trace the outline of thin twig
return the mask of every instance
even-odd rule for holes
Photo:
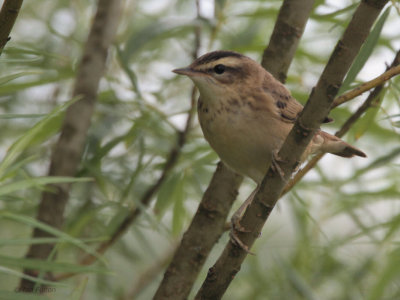
[[[335,99],[333,103],[332,108],[334,108],[353,99],[358,96],[365,92],[370,90],[386,82],[393,77],[399,74],[400,74],[400,66],[395,66],[384,72],[384,73],[377,77],[371,80],[366,82],[350,91],[343,94]]]

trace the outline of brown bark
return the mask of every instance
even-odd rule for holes
[[[189,294],[194,283],[212,248],[218,240],[224,230],[224,224],[243,178],[226,167],[220,162],[203,197],[198,209],[173,258],[165,273],[162,281],[153,299],[186,299]],[[284,44],[278,37],[282,32],[281,26],[275,26],[268,49],[273,49],[277,51],[266,51],[270,57],[262,61],[264,68],[272,71],[275,76],[285,76],[312,8],[314,0],[286,0],[283,4],[277,20],[277,24],[284,24],[288,28],[292,28],[291,33],[285,33],[286,40]],[[301,2],[302,14],[297,14],[298,7],[297,2]],[[288,66],[284,71],[278,72],[282,65]],[[286,47],[291,51],[286,51]]]
[[[225,221],[234,200],[238,193],[235,187],[239,185],[243,178],[227,169],[222,163],[219,163],[216,171],[206,191],[189,228],[183,237],[181,243],[165,273],[163,281],[153,299],[185,299],[190,292],[192,286],[212,247],[218,240],[224,230]],[[214,179],[217,175],[221,180],[217,182]],[[232,182],[236,183],[233,185],[229,184]]]
[[[294,0],[290,1],[284,1],[281,8],[268,46],[264,51],[261,64],[276,78],[283,83],[285,82],[288,70],[296,51],[297,47],[314,4],[315,0],[307,0],[299,1]]]
[[[13,27],[19,12],[22,5],[23,0],[5,0],[1,9],[0,14],[0,54],[8,41],[9,41],[10,37],[9,36],[11,31]]]
[[[187,115],[185,127],[183,131],[177,131],[176,142],[169,152],[161,174],[157,180],[145,191],[139,201],[140,205],[133,207],[109,238],[98,246],[96,250],[96,254],[103,254],[120,238],[124,235],[129,228],[141,214],[143,208],[148,207],[151,201],[170,174],[177,162],[183,148],[185,144],[192,125],[192,122],[194,115],[196,99],[195,100],[196,92],[194,86],[191,95],[191,105]],[[196,58],[200,47],[200,27],[195,27],[195,48],[193,52],[193,57]],[[87,253],[80,261],[80,265],[89,265],[97,261],[97,257]],[[74,273],[65,273],[55,277],[59,280],[71,277],[75,275]]]
[[[76,79],[73,96],[81,98],[67,109],[61,130],[61,134],[52,153],[48,176],[75,176],[81,159],[81,155],[85,144],[87,132],[89,128],[94,109],[99,82],[105,69],[108,50],[114,37],[119,19],[121,0],[99,0],[95,17],[86,43]],[[63,213],[68,200],[70,184],[52,184],[52,191],[44,191],[39,207],[37,219],[56,228],[61,228],[63,223]],[[26,258],[48,259],[54,248],[54,244],[38,244],[30,246]],[[21,290],[28,291],[33,289],[34,282],[22,278],[20,285]],[[33,237],[48,237],[50,234],[35,227]],[[37,276],[37,272],[30,270],[24,271],[31,276]]]
[[[387,1],[379,0],[363,0],[354,14],[341,39],[336,46],[325,68],[302,113],[299,117],[278,154],[280,161],[280,166],[283,172],[283,177],[279,172],[269,169],[253,201],[244,214],[240,224],[247,231],[238,233],[240,240],[250,248],[258,237],[262,228],[280,196],[285,185],[300,160],[301,156],[313,135],[327,115],[338,90],[350,66],[369,32],[372,25]],[[220,299],[239,270],[247,254],[245,250],[237,246],[230,241],[213,267],[209,269],[207,277],[197,295],[195,299]]]

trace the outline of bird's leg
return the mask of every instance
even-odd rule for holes
[[[279,165],[279,162],[283,162],[285,161],[281,159],[278,154],[278,151],[274,151],[272,155],[271,163],[271,167],[273,171],[279,173],[280,176],[283,180],[285,173],[284,172]]]
[[[248,232],[245,228],[240,225],[240,221],[243,214],[247,207],[249,206],[258,190],[259,190],[259,186],[256,187],[256,188],[245,201],[235,212],[231,218],[231,224],[233,229],[237,231],[244,232]]]
[[[237,235],[237,232],[251,232],[240,225],[240,221],[244,212],[247,208],[252,202],[255,195],[259,189],[258,185],[256,188],[250,195],[246,200],[233,215],[231,219],[231,225],[230,238],[232,242],[240,247],[248,253],[253,254],[249,251],[249,247],[242,242]],[[283,180],[284,178],[284,173],[280,166],[279,167],[279,162],[285,162],[278,156],[278,151],[274,151],[272,155],[271,162],[271,166],[272,170],[280,175]]]
[[[240,247],[248,253],[252,254],[254,254],[249,251],[249,247],[242,242],[237,235],[236,232],[250,232],[247,230],[242,226],[241,227],[240,221],[244,212],[251,203],[255,195],[259,189],[259,185],[256,188],[245,201],[233,215],[231,219],[231,225],[230,238],[232,242]]]

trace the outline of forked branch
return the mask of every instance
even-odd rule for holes
[[[330,108],[344,78],[362,45],[369,33],[370,29],[380,12],[387,2],[382,0],[366,0],[361,2],[354,14],[342,37],[336,46],[325,68],[302,113],[297,120],[278,154],[279,158],[283,161],[280,165],[284,176],[270,168],[261,184],[259,191],[255,195],[254,199],[245,212],[241,221],[241,225],[247,231],[238,233],[240,240],[250,248],[258,237],[264,224],[273,209],[293,171],[297,166],[301,156],[316,131],[329,112]],[[247,255],[246,251],[229,241],[223,252],[213,267],[209,269],[207,277],[197,295],[195,299],[220,299],[239,270],[242,263]]]

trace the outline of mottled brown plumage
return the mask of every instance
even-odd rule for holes
[[[303,107],[291,94],[287,88],[257,63],[248,57],[232,51],[216,51],[203,55],[186,68],[173,70],[176,73],[189,76],[201,92],[198,104],[198,113],[200,124],[206,139],[224,162],[238,173],[248,176],[259,184],[265,174],[275,152],[279,150],[301,111]],[[365,157],[364,153],[334,136],[319,130],[312,139],[303,156],[303,161],[308,155],[318,152],[326,152],[345,157],[351,157],[355,155]],[[325,122],[332,121],[326,117]]]

